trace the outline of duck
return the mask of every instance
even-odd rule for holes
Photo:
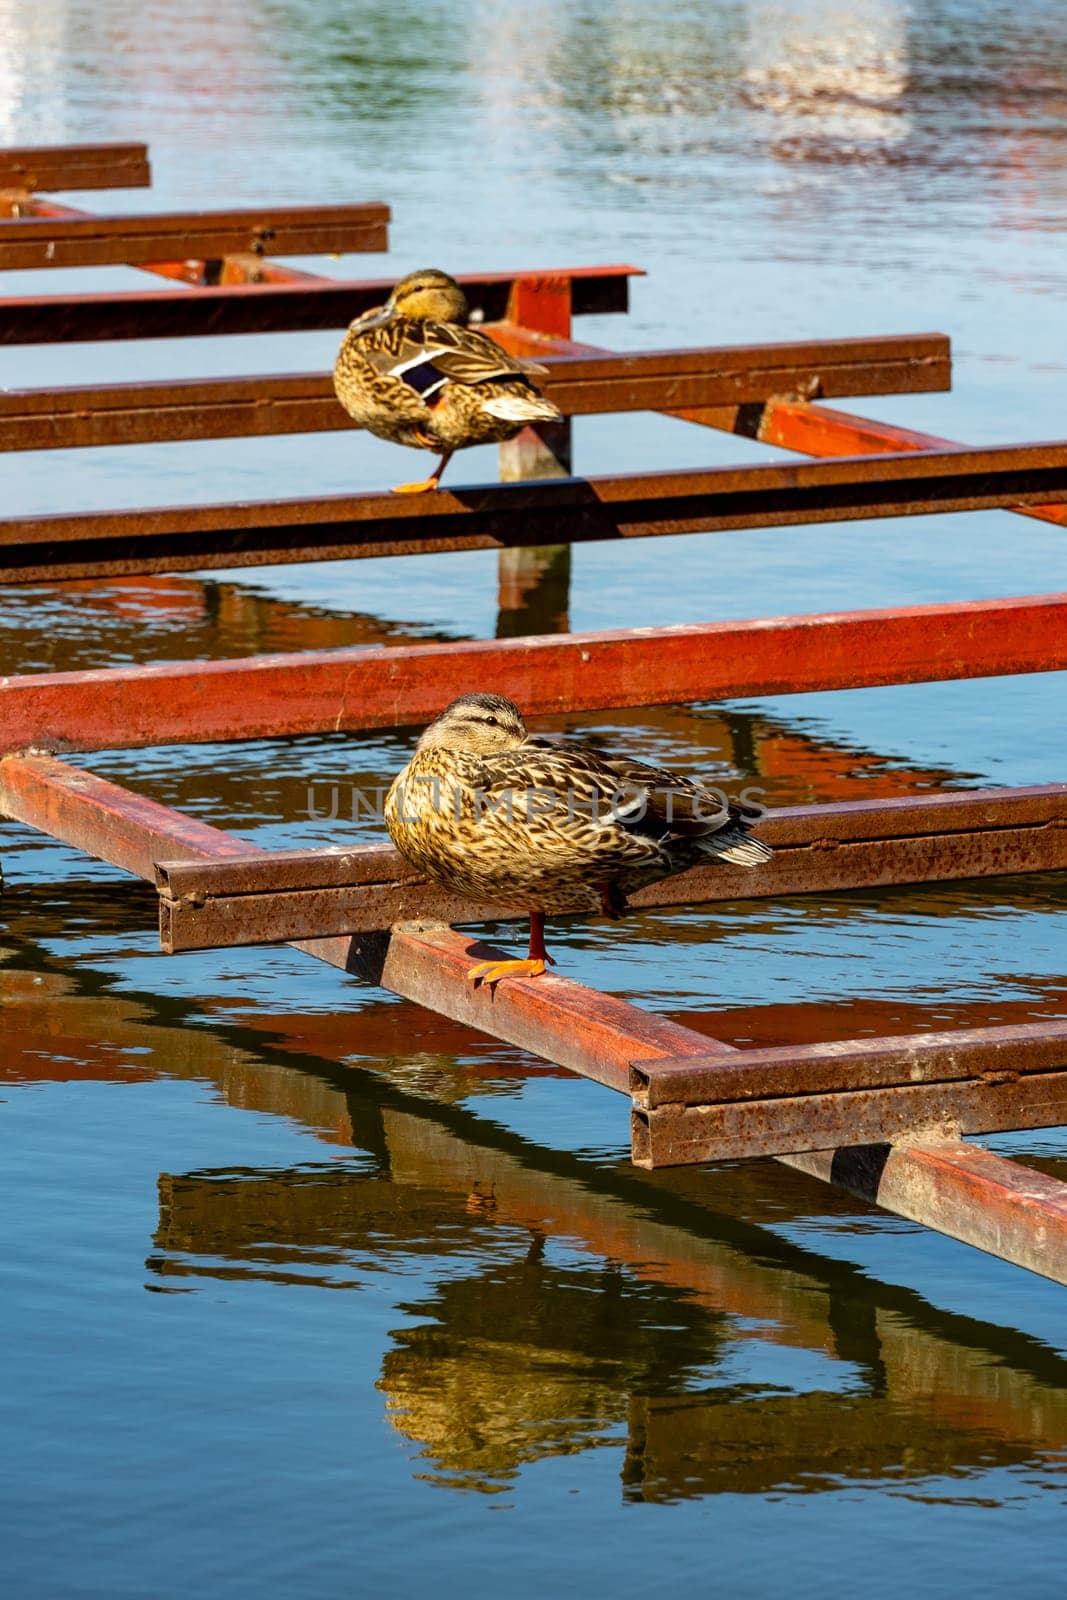
[[[531,423],[562,420],[562,411],[539,391],[532,379],[548,373],[544,366],[512,357],[484,333],[469,326],[470,310],[465,294],[455,279],[440,269],[423,269],[407,275],[394,288],[385,303],[350,323],[337,356],[333,375],[336,395],[352,420],[378,437],[409,446],[439,452],[440,460],[427,479],[395,486],[395,493],[420,493],[436,489],[450,457],[460,448],[509,440]]]
[[[707,859],[756,869],[772,858],[771,848],[751,833],[752,823],[718,792],[690,779],[630,757],[531,734],[516,703],[497,693],[469,693],[451,702],[420,735],[411,758],[391,783],[383,808],[386,827],[398,851],[427,878],[467,897],[524,911],[530,922],[527,958],[477,963],[467,976],[490,986],[505,976],[541,976],[554,961],[545,948],[545,915],[600,912],[615,919],[627,909],[626,894]]]

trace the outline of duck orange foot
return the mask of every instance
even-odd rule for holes
[[[448,451],[443,453],[433,473],[426,479],[418,482],[394,486],[392,492],[399,494],[414,494],[427,492],[438,489],[440,478],[454,451]],[[433,440],[424,434],[416,434],[415,438],[426,448],[434,448]]]
[[[553,959],[547,955],[543,958],[512,959],[480,963],[470,969],[467,975],[468,979],[476,983],[480,980],[483,985],[493,985],[503,976],[526,976],[530,977],[543,975],[546,969],[546,963],[556,965]]]
[[[436,476],[432,476],[426,480],[394,486],[391,492],[395,494],[417,494],[436,490],[438,486],[438,480]]]

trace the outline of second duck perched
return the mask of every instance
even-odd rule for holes
[[[422,269],[398,282],[386,304],[351,322],[335,363],[333,386],[348,415],[373,434],[393,442],[438,451],[442,459],[427,480],[398,486],[394,492],[420,492],[436,488],[449,459],[457,449],[512,439],[530,422],[560,420],[563,413],[540,393],[530,378],[546,373],[545,367],[513,358],[485,334],[467,326],[470,314],[466,296],[453,278],[439,269]]]
[[[550,959],[544,947],[544,914],[597,910],[616,917],[625,907],[626,893],[705,860],[756,868],[771,858],[770,847],[750,834],[751,821],[715,790],[623,754],[606,753],[529,734],[517,705],[501,695],[477,692],[457,699],[422,733],[411,760],[393,782],[385,802],[385,821],[397,850],[428,877],[467,897],[524,910],[530,918],[530,949],[526,960],[478,963],[467,975],[490,983],[507,974],[541,975]]]

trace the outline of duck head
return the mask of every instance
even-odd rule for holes
[[[448,274],[438,269],[422,269],[408,275],[397,284],[384,306],[372,309],[350,324],[350,331],[365,331],[398,317],[419,321],[430,321],[466,325],[470,318],[469,305],[459,284]]]
[[[472,754],[482,755],[520,746],[527,741],[528,731],[518,707],[504,696],[477,693],[464,696],[451,703],[421,735],[416,748],[421,751],[431,748],[440,748]]]

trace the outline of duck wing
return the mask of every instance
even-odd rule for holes
[[[615,776],[596,754],[570,745],[532,738],[520,746],[482,757],[469,774],[469,781],[479,793],[478,804],[483,815],[507,818],[515,849],[535,841],[546,853],[569,857],[577,867],[607,876],[615,871],[654,863],[667,865],[655,832],[640,829],[616,814],[615,806],[628,804],[632,796],[620,794]]]
[[[374,331],[374,336],[360,343],[365,357],[379,372],[404,379],[418,387],[419,370],[425,368],[439,380],[471,385],[511,378],[525,381],[530,375],[544,375],[548,370],[538,364],[513,358],[485,334],[459,325],[397,319]]]
[[[569,783],[580,791],[595,794],[605,823],[678,859],[682,864],[705,855],[719,856],[738,865],[758,865],[771,858],[772,850],[751,834],[752,819],[721,791],[630,757],[550,744],[549,749],[556,752]],[[535,735],[514,755],[526,752],[542,743]]]

